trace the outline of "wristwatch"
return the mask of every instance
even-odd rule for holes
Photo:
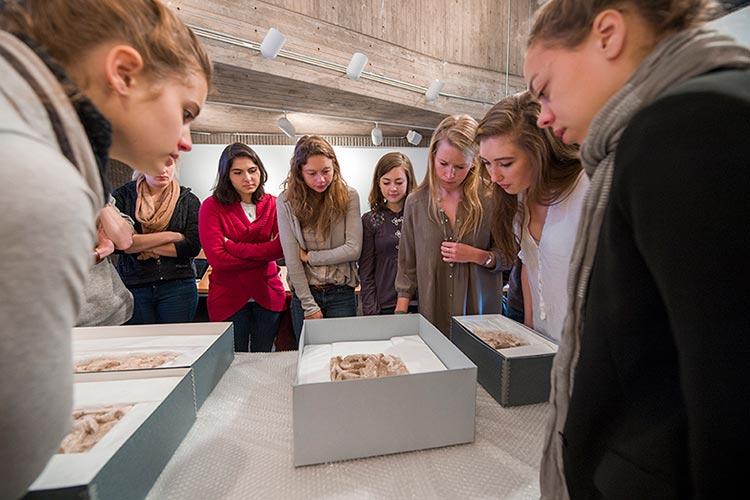
[[[484,263],[484,267],[490,267],[492,263],[493,259],[493,254],[489,252],[487,258]]]

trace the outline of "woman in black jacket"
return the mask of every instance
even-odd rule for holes
[[[117,189],[113,194],[119,209],[135,221],[135,232],[132,246],[119,256],[118,269],[124,283],[134,296],[134,313],[128,324],[173,323],[190,322],[194,317],[198,301],[194,258],[200,251],[198,232],[198,216],[200,201],[188,188],[180,186],[174,178],[175,167],[173,163],[164,167],[159,175],[137,174],[135,180]]]
[[[582,213],[569,276],[570,304],[552,374],[553,425],[549,427],[541,473],[543,498],[564,498],[566,485],[570,498],[733,498],[747,486],[750,403],[746,381],[750,339],[747,315],[750,241],[745,233],[750,204],[746,186],[750,185],[750,49],[702,25],[711,3],[707,0],[549,0],[536,15],[524,68],[529,88],[542,104],[538,125],[550,128],[566,142],[581,143],[581,160],[591,182]]]

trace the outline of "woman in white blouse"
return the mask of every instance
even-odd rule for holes
[[[495,221],[494,236],[507,259],[511,259],[517,252],[522,262],[522,282],[524,305],[524,324],[555,340],[559,340],[568,304],[567,278],[570,259],[575,240],[584,197],[590,182],[582,169],[576,146],[565,144],[549,130],[537,128],[540,106],[527,92],[504,99],[493,107],[479,124],[476,140],[480,145],[480,158],[485,167],[484,174],[493,182],[498,205]]]

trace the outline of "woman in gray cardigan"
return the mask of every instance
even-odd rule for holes
[[[288,272],[288,283],[293,292],[291,311],[294,334],[299,341],[303,321],[328,317],[356,316],[356,300],[354,289],[359,283],[357,266],[362,244],[362,228],[358,195],[355,189],[347,186],[342,177],[335,153],[328,142],[317,136],[303,136],[296,145],[284,190],[277,200],[277,213],[280,239]]]

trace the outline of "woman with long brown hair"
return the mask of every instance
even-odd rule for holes
[[[369,200],[371,210],[362,216],[363,232],[362,252],[359,262],[359,271],[361,282],[361,297],[363,314],[367,315],[382,314],[393,314],[397,299],[395,284],[405,199],[414,188],[416,182],[411,162],[407,156],[398,152],[390,152],[381,157],[375,167]],[[414,302],[411,307],[416,310]]]
[[[407,312],[410,300],[419,292],[419,311],[445,335],[449,337],[451,316],[455,315],[500,313],[501,309],[502,270],[508,268],[512,261],[503,260],[492,239],[490,214],[494,213],[494,204],[481,177],[476,157],[477,147],[474,141],[477,122],[467,115],[445,117],[433,134],[429,145],[427,174],[421,185],[406,199],[396,282],[397,298],[396,313]]]
[[[362,233],[358,193],[342,179],[339,163],[332,146],[320,136],[303,136],[296,144],[284,190],[277,199],[277,213],[280,238],[288,273],[288,283],[293,292],[291,311],[294,334],[299,339],[304,320],[357,315],[355,289],[359,282],[357,263],[361,251]]]
[[[750,143],[750,49],[702,25],[712,12],[712,2],[701,0],[549,0],[538,10],[531,30],[524,71],[529,88],[541,105],[538,126],[551,129],[567,143],[581,143],[581,160],[591,183],[584,206],[570,269],[570,304],[553,370],[551,398],[553,405],[541,473],[543,498],[733,498],[746,489],[750,405],[746,379],[750,339],[747,316],[750,243],[747,232]]]
[[[536,124],[541,106],[526,92],[521,94],[507,97],[494,106],[479,123],[476,140],[479,145],[483,176],[492,182],[494,194],[498,204],[496,213],[492,215],[494,235],[501,251],[507,260],[518,254],[523,265],[521,272],[525,324],[554,339],[559,339],[568,303],[567,294],[568,267],[574,243],[584,197],[590,183],[582,169],[576,146],[565,144],[548,130],[539,129]]]
[[[8,0],[0,3],[0,184],[4,212],[0,224],[3,241],[0,251],[4,279],[11,291],[4,293],[0,305],[3,327],[0,336],[0,379],[5,381],[0,388],[3,409],[0,413],[0,498],[18,498],[41,471],[70,427],[73,397],[71,331],[80,311],[88,274],[95,261],[114,251],[114,234],[103,235],[95,248],[97,224],[106,229],[106,218],[115,222],[120,216],[104,206],[108,199],[100,172],[110,156],[152,174],[190,149],[190,125],[205,101],[212,70],[208,57],[192,32],[158,0]],[[130,239],[129,228],[122,239]]]

